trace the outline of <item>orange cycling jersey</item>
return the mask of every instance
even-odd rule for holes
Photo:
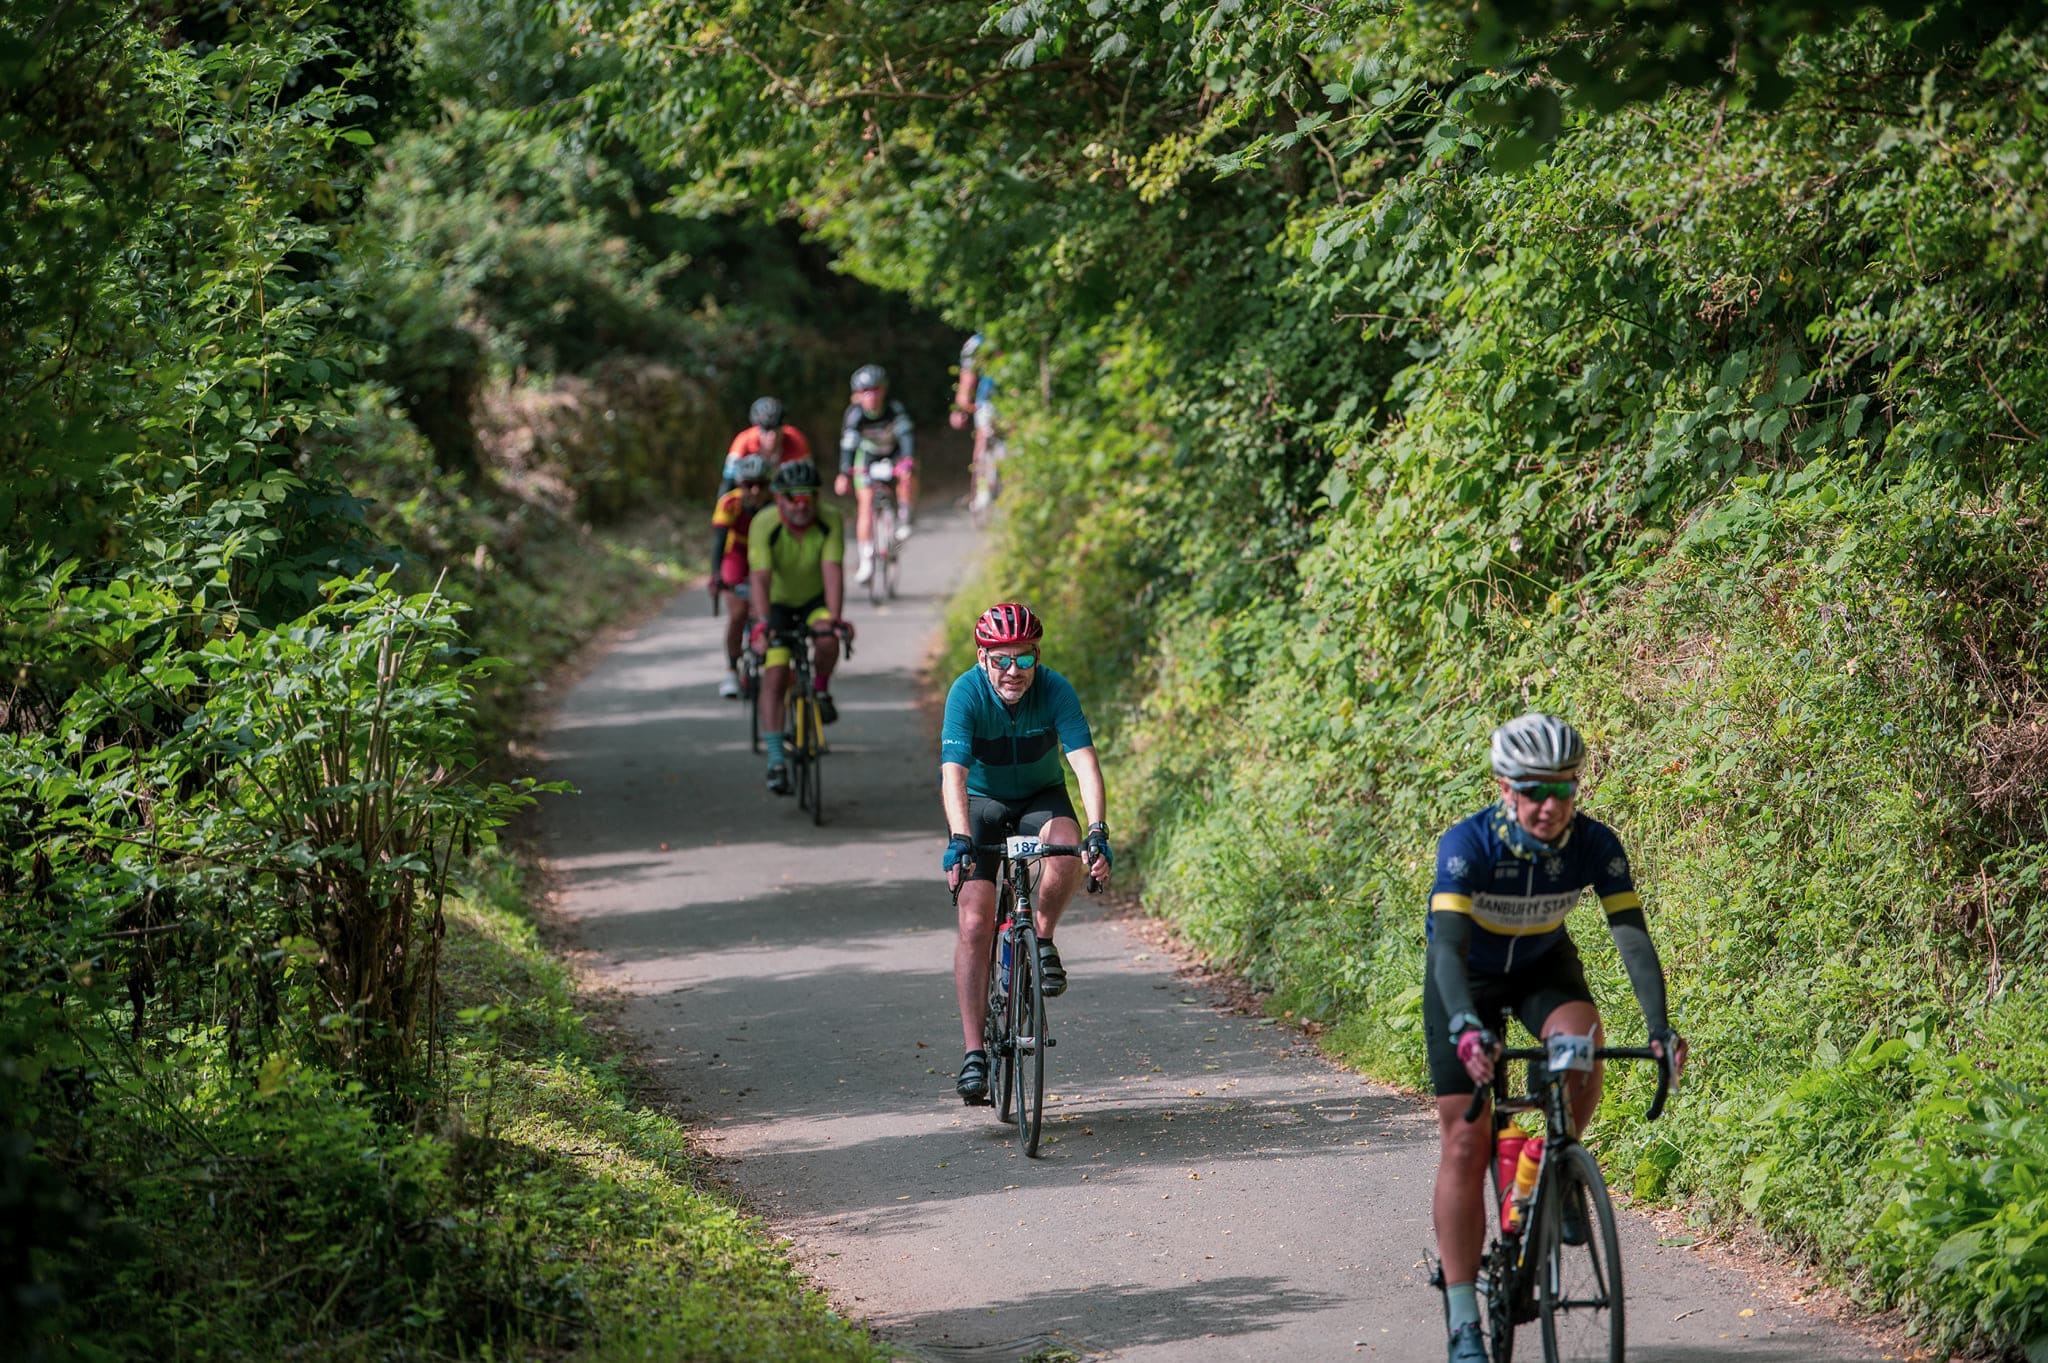
[[[761,453],[763,430],[759,427],[750,425],[738,433],[731,441],[725,463],[725,477],[732,478],[737,460],[749,455]],[[807,439],[795,426],[785,425],[780,428],[781,438],[774,462],[778,465],[801,460],[812,460],[812,453]]]

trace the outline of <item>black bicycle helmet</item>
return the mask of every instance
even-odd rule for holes
[[[778,469],[773,482],[774,491],[780,494],[787,494],[817,491],[820,485],[818,470],[813,461],[801,459],[782,464]]]
[[[784,404],[778,399],[771,396],[763,396],[754,401],[750,409],[750,419],[754,425],[765,430],[775,430],[783,425],[785,417]]]

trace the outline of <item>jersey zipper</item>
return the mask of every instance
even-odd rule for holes
[[[1519,935],[1510,935],[1510,942],[1503,974],[1512,970],[1516,948],[1519,942]],[[1525,901],[1533,897],[1533,885],[1534,861],[1528,863],[1525,875],[1525,884],[1524,897]]]

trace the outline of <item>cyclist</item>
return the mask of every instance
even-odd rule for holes
[[[1621,842],[1611,828],[1575,810],[1586,746],[1569,722],[1534,712],[1504,723],[1491,734],[1490,757],[1501,800],[1455,824],[1438,842],[1436,878],[1429,903],[1424,1008],[1426,1045],[1438,1110],[1441,1146],[1432,1210],[1449,1304],[1450,1363],[1487,1363],[1474,1286],[1486,1230],[1485,1173],[1490,1154],[1490,1119],[1466,1123],[1463,1115],[1472,1092],[1491,1081],[1500,1041],[1490,1028],[1510,1009],[1534,1035],[1600,1035],[1600,1021],[1576,947],[1563,924],[1589,886],[1599,897],[1656,1051],[1681,1071],[1688,1047],[1668,1021],[1663,972]],[[1572,1118],[1582,1132],[1600,1100],[1602,1076],[1597,1066],[1572,1091]],[[1584,1209],[1566,1205],[1564,1233],[1567,1244],[1584,1242]]]
[[[792,793],[783,747],[784,707],[791,655],[785,638],[806,629],[813,636],[814,688],[823,722],[832,723],[838,718],[828,685],[839,655],[839,638],[852,638],[852,627],[842,620],[844,542],[842,512],[818,502],[819,478],[815,465],[804,459],[783,465],[774,476],[776,504],[755,516],[748,531],[748,550],[752,600],[766,605],[752,626],[752,648],[765,656],[758,714],[767,752],[766,784],[777,796]]]
[[[949,422],[954,430],[965,429],[971,419],[973,425],[972,470],[975,483],[973,505],[977,511],[985,508],[993,498],[993,463],[1001,456],[1001,442],[993,437],[996,428],[995,381],[985,372],[987,363],[996,353],[979,331],[969,337],[960,352],[959,375]]]
[[[887,396],[887,372],[879,365],[867,364],[856,370],[851,379],[852,399],[844,416],[840,444],[840,471],[835,483],[835,492],[843,497],[851,487],[857,490],[856,534],[860,558],[855,582],[866,584],[875,570],[872,537],[872,494],[867,475],[869,465],[894,457],[899,513],[897,540],[909,537],[915,490],[912,423],[902,403]]]
[[[750,409],[750,425],[735,435],[728,449],[718,493],[723,498],[737,483],[736,467],[739,460],[751,454],[759,454],[772,466],[802,460],[811,460],[813,456],[808,440],[796,427],[786,424],[784,404],[774,396],[764,396],[755,400]]]
[[[954,972],[966,1052],[955,1086],[969,1105],[988,1102],[989,1056],[980,1045],[987,998],[989,950],[996,924],[996,857],[974,854],[975,844],[997,844],[1016,833],[1087,848],[1086,873],[1107,884],[1113,860],[1105,821],[1105,788],[1088,724],[1070,682],[1042,665],[1042,623],[1021,604],[1000,603],[987,610],[976,622],[977,663],[951,684],[941,734],[942,800],[951,836],[941,865],[957,898],[958,928]],[[1064,993],[1068,979],[1052,936],[1081,879],[1083,867],[1071,858],[1046,860],[1035,910],[1041,978],[1047,997]],[[1079,781],[1081,799],[1090,821],[1083,839],[1060,769],[1060,748]]]
[[[730,594],[725,647],[729,671],[718,687],[721,698],[740,698],[741,690],[737,669],[749,614],[747,536],[753,516],[767,504],[768,494],[766,461],[758,454],[749,454],[738,460],[734,470],[736,486],[719,497],[712,514],[713,536],[709,585],[714,611],[721,591]]]

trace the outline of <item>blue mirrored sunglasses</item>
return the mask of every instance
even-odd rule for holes
[[[986,660],[1000,672],[1007,672],[1014,666],[1019,669],[1028,671],[1035,667],[1038,661],[1037,655],[1033,654],[1008,655],[990,654]]]

